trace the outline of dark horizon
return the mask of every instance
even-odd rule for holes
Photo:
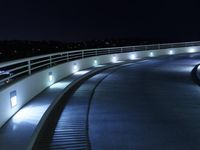
[[[152,2],[140,1],[131,1],[127,0],[121,1],[116,1],[112,0],[108,1],[100,0],[102,1],[89,1],[71,0],[67,1],[63,0],[52,2],[45,0],[42,1],[32,0],[27,1],[23,0],[16,1],[8,0],[3,0],[0,6],[0,40],[29,40],[33,41],[50,40],[69,42],[77,42],[95,40],[126,38],[154,38],[165,39],[173,41],[189,41],[200,40],[200,32],[199,27],[200,25],[198,7],[199,1],[191,2],[184,2],[156,1]]]

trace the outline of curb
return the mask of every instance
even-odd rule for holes
[[[61,104],[66,100],[61,99],[66,96],[70,96],[73,91],[81,84],[88,79],[97,74],[107,69],[118,66],[123,64],[124,63],[120,63],[118,64],[110,65],[100,68],[93,70],[90,72],[82,76],[68,85],[62,92],[53,102],[46,111],[39,122],[35,130],[33,135],[32,136],[31,140],[28,145],[27,150],[32,150],[37,144],[37,139],[39,139],[42,133],[43,129],[47,124],[46,124],[51,117],[53,115],[56,108],[60,108],[64,105]]]

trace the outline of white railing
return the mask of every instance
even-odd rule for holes
[[[0,86],[6,85],[6,83],[13,81],[17,79],[31,74],[42,69],[48,68],[56,65],[74,60],[81,59],[89,57],[104,55],[110,54],[121,53],[149,50],[155,50],[171,48],[187,47],[194,46],[200,46],[200,41],[197,41],[193,42],[172,43],[162,44],[145,45],[133,46],[120,47],[108,48],[88,49],[83,50],[79,50],[64,52],[56,53],[45,55],[38,56],[29,58],[11,61],[10,62],[0,63]]]

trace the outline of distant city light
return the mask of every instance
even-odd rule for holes
[[[10,72],[8,71],[0,70],[0,75],[3,74],[10,74]]]

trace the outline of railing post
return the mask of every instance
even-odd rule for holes
[[[69,60],[69,53],[67,51],[67,63]]]
[[[82,50],[82,60],[84,57],[84,50]]]
[[[109,48],[107,52],[108,52],[109,55],[110,53],[110,49]]]
[[[121,53],[123,53],[123,48],[121,48]]]
[[[52,65],[52,56],[50,56],[49,58],[50,68]]]
[[[97,56],[97,49],[95,49],[95,56]]]
[[[160,48],[160,44],[158,44],[158,51]]]
[[[185,41],[184,46],[185,47],[187,47],[187,43]]]
[[[28,70],[30,76],[31,74],[31,60],[28,60]]]
[[[135,47],[132,47],[132,52],[134,52],[135,51]]]

